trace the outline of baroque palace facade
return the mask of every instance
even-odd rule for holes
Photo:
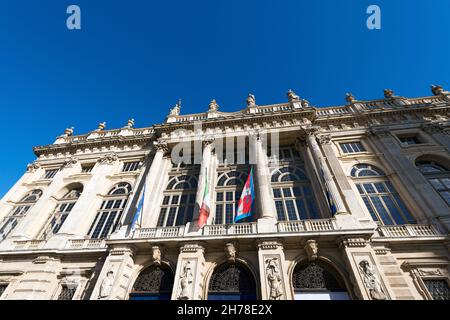
[[[0,202],[0,299],[177,299],[182,300],[237,299],[297,300],[308,299],[358,299],[379,300],[412,299],[449,299],[450,161],[450,92],[432,85],[432,95],[418,98],[396,97],[391,90],[385,90],[383,99],[362,101],[347,93],[346,105],[316,108],[290,90],[286,103],[259,106],[250,93],[245,110],[229,113],[219,111],[214,99],[205,113],[180,115],[180,103],[173,108],[164,123],[144,128],[134,128],[132,119],[123,128],[107,131],[103,122],[98,129],[83,135],[74,135],[71,127],[52,144],[33,148],[37,158]],[[233,223],[236,206],[252,165],[255,184],[254,215],[247,222]],[[205,227],[198,229],[199,210],[206,184],[211,196],[209,217]],[[143,198],[142,215],[136,219]],[[173,161],[178,154],[184,162]]]

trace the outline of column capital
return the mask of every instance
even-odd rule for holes
[[[301,138],[305,139],[306,138],[311,136],[315,136],[319,131],[320,127],[318,126],[314,126],[310,125],[308,126],[301,126]]]
[[[214,147],[214,145],[215,137],[213,136],[205,136],[207,137],[202,137],[202,143],[203,147],[205,147],[209,146]]]
[[[331,144],[331,141],[332,139],[330,134],[319,134],[321,135],[317,135],[317,138],[320,144]]]
[[[257,245],[260,250],[272,250],[280,248],[283,248],[283,242],[279,240],[275,240],[271,239],[273,240],[260,240]]]
[[[158,140],[160,141],[154,141],[153,144],[154,147],[157,152],[163,152],[161,153],[165,154],[169,152],[169,148],[167,142],[162,140]]]
[[[339,238],[338,238],[337,242],[340,248],[357,247],[364,247],[368,244],[368,240],[363,237],[353,237],[343,236]]]
[[[189,243],[182,245],[180,248],[180,253],[192,253],[199,252],[204,253],[205,251],[205,246],[199,243]]]

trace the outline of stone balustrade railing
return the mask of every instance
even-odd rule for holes
[[[66,245],[66,249],[97,249],[106,247],[105,240],[103,239],[76,239],[72,240],[69,240]]]
[[[136,238],[166,238],[179,237],[183,236],[185,226],[178,226],[174,227],[169,227],[147,228],[140,228],[135,230],[133,236],[131,237]]]
[[[311,220],[289,221],[282,221],[278,222],[277,226],[278,228],[278,232],[284,233],[311,232],[315,232],[332,231],[337,230],[336,223],[334,219],[309,219]]]
[[[438,236],[442,236],[441,232],[431,225],[415,225],[411,224],[409,225],[387,226],[379,226],[379,231],[382,236],[391,238],[414,237],[423,237]]]
[[[22,240],[20,241],[14,241],[14,248],[18,250],[31,250],[40,249],[44,247],[46,243],[46,240]]]
[[[257,223],[239,223],[237,224],[233,224],[211,225],[206,225],[203,229],[203,236],[211,236],[232,235],[239,235],[254,234],[258,233],[257,228]]]

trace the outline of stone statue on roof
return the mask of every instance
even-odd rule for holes
[[[209,106],[209,110],[208,110],[209,112],[213,111],[217,111],[219,109],[219,105],[217,103],[215,99],[214,99],[210,102]]]
[[[169,115],[178,115],[180,114],[181,106],[181,98],[174,107],[170,109]]]
[[[288,100],[289,102],[293,102],[300,101],[300,97],[293,91],[290,88],[287,93]]]
[[[251,107],[256,106],[256,102],[255,97],[253,94],[249,93],[246,101],[247,103],[247,107]]]

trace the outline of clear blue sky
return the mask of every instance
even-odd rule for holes
[[[28,163],[34,161],[33,146],[48,144],[67,127],[74,126],[76,135],[96,129],[98,122],[106,121],[108,128],[121,127],[130,116],[136,118],[136,126],[146,126],[163,121],[168,110],[179,98],[183,99],[182,114],[205,111],[211,98],[216,98],[223,112],[243,109],[248,91],[255,93],[258,105],[286,101],[285,93],[290,88],[317,106],[343,104],[346,91],[361,99],[381,98],[383,88],[392,88],[397,95],[412,96],[429,95],[429,84],[440,84],[450,88],[450,18],[450,0],[413,1],[409,0],[270,1],[266,0],[117,1],[107,0],[2,0],[0,7],[0,106],[2,110],[0,172],[0,197],[4,194],[23,173]],[[66,27],[66,7],[71,4],[80,5],[82,13],[82,31],[69,31]],[[371,4],[380,5],[382,12],[382,29],[373,31],[366,29],[366,8]]]

